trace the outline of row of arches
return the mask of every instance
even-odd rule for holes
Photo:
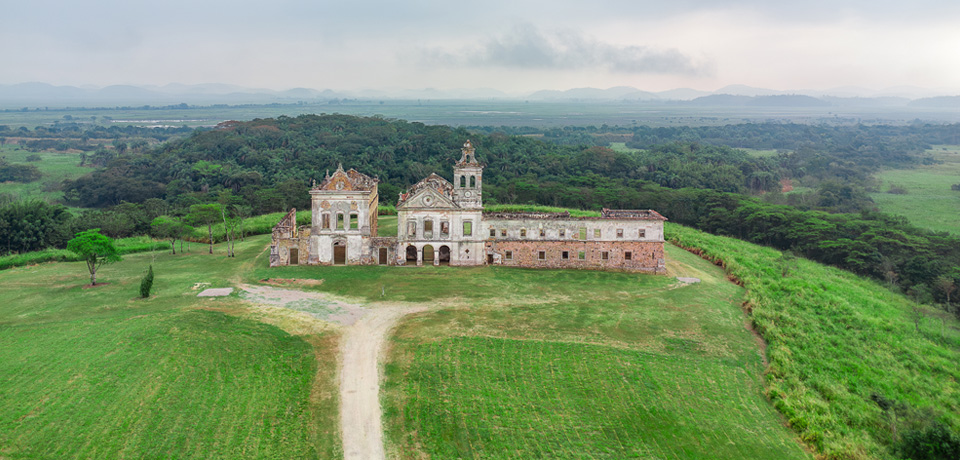
[[[433,246],[428,244],[423,246],[422,251],[421,260],[421,264],[449,265],[450,261],[450,248],[444,244],[435,250]],[[417,264],[418,260],[418,250],[416,246],[412,245],[406,247],[405,264]]]

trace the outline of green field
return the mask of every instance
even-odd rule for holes
[[[670,247],[669,254],[671,277],[601,272],[501,269],[437,269],[435,273],[452,285],[462,305],[419,315],[402,323],[394,340],[386,376],[385,402],[389,441],[400,458],[808,458],[763,395],[761,355],[751,334],[743,326],[742,289],[727,281],[721,270],[684,251]],[[682,286],[673,276],[701,277],[702,283]],[[432,300],[449,302],[446,289]]]
[[[919,166],[914,169],[900,170],[886,170],[877,175],[881,183],[880,192],[871,194],[871,198],[876,202],[881,211],[906,216],[914,225],[937,231],[949,232],[955,235],[960,235],[960,191],[951,190],[951,185],[960,184],[960,146],[936,146],[928,152],[940,163],[932,165]],[[906,189],[907,194],[894,194],[886,193],[892,184]]]
[[[300,288],[326,292],[365,306],[426,304],[430,310],[403,319],[394,333],[386,362],[383,402],[389,450],[401,458],[810,458],[798,439],[827,458],[887,458],[898,437],[928,415],[960,427],[960,324],[935,309],[923,309],[915,329],[913,304],[873,282],[802,260],[784,261],[776,251],[671,225],[667,237],[719,260],[748,290],[729,282],[723,270],[680,248],[668,246],[668,276],[591,271],[526,270],[495,267],[266,267],[267,234],[237,244],[238,258],[225,258],[219,245],[212,256],[196,246],[187,254],[135,253],[97,273],[104,285],[84,289],[89,276],[81,262],[46,263],[0,271],[0,449],[1,458],[340,458],[336,378],[339,326],[275,309],[251,307],[236,294],[219,299],[197,299],[196,282],[218,287],[271,278],[323,279],[323,283]],[[154,297],[137,299],[139,277],[152,262],[156,276]],[[898,403],[895,418],[872,401],[876,394]],[[745,324],[767,339],[765,353]],[[680,284],[675,276],[700,277],[702,283]],[[395,216],[381,216],[381,227],[395,228]]]
[[[58,188],[63,180],[74,179],[93,171],[93,169],[78,166],[80,162],[80,154],[76,153],[42,152],[32,152],[22,149],[16,145],[7,144],[0,147],[0,156],[10,163],[34,165],[43,173],[40,180],[28,183],[8,182],[0,183],[0,194],[10,194],[20,198],[40,198],[50,201],[62,200],[63,194]],[[39,155],[42,160],[30,162],[26,158],[31,155]]]
[[[340,449],[332,378],[336,371],[335,336],[331,331],[295,336],[252,318],[236,295],[220,299],[199,299],[192,287],[199,282],[210,282],[214,286],[231,286],[262,251],[269,237],[258,237],[237,245],[238,257],[230,260],[221,255],[148,253],[126,256],[123,262],[103,267],[97,277],[106,284],[84,289],[88,276],[83,263],[51,263],[0,271],[0,398],[0,458],[224,458],[338,458]],[[155,295],[146,301],[137,299],[140,274],[152,262],[156,274]]]

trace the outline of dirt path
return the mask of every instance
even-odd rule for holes
[[[387,335],[398,319],[407,314],[425,310],[425,307],[403,307],[392,306],[376,308],[372,310],[346,329],[341,341],[340,402],[342,440],[345,459],[381,460],[385,458],[382,430],[379,390],[380,376],[379,360],[386,342]]]

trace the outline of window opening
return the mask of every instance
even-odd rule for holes
[[[505,259],[508,260],[513,260],[513,251],[507,250],[509,251],[505,251]]]
[[[472,236],[472,222],[470,221],[466,221],[464,222],[463,223],[463,235],[466,236]]]
[[[624,234],[623,229],[617,229],[616,234],[618,239],[619,238],[623,238]]]
[[[594,229],[594,238],[601,238],[601,229]]]
[[[568,260],[569,258],[569,251],[562,251],[562,260]]]
[[[627,260],[632,260],[632,252],[628,251],[627,250],[624,254],[624,259]]]
[[[538,260],[545,260],[545,251],[538,251]]]
[[[350,215],[350,229],[359,229],[359,222],[358,215],[354,213],[353,213],[351,214]]]
[[[609,258],[609,252],[607,251],[603,251],[601,254],[601,259],[604,260],[608,260]]]
[[[581,260],[585,260],[585,251],[579,251],[578,255],[578,259]]]

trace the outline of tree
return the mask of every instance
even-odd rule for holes
[[[209,253],[213,255],[213,246],[212,225],[218,221],[221,217],[220,204],[197,204],[191,206],[188,214],[185,219],[193,225],[206,225],[208,229],[209,247]]]
[[[172,254],[176,254],[176,241],[182,238],[185,233],[189,233],[187,226],[177,219],[167,216],[157,216],[151,223],[151,228],[150,232],[152,236],[161,239],[169,239],[171,242]]]
[[[152,269],[152,265],[150,265],[146,274],[142,277],[140,287],[140,294],[141,298],[149,298],[154,278],[154,274]]]
[[[96,285],[96,272],[102,265],[113,262],[119,261],[122,259],[112,239],[99,233],[101,229],[92,229],[90,230],[78,232],[75,237],[68,242],[67,249],[84,259],[87,265],[90,275],[91,285]]]

